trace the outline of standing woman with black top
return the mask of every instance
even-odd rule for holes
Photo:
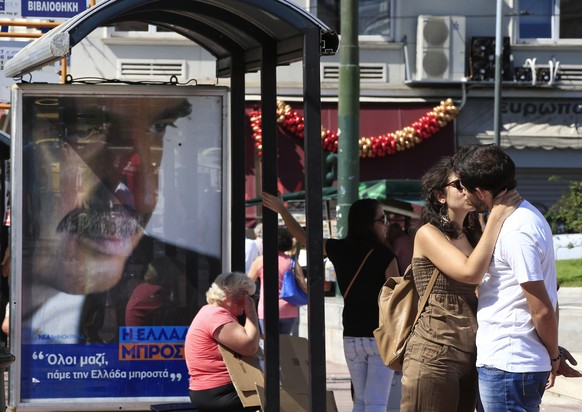
[[[353,203],[350,208],[348,218],[348,233],[345,239],[324,239],[324,255],[328,256],[336,271],[338,286],[344,298],[344,307],[342,316],[344,343],[344,351],[354,390],[354,412],[386,411],[394,372],[382,363],[372,332],[378,325],[378,309],[377,300],[379,292],[387,277],[399,275],[397,260],[387,245],[387,220],[380,203],[372,199],[362,199]],[[263,192],[263,205],[280,214],[291,234],[302,244],[306,245],[306,233],[285,207],[282,199]]]

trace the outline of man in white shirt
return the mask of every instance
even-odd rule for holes
[[[262,255],[262,224],[258,223],[254,229],[246,229],[245,248],[245,273],[249,274],[248,273],[251,266],[254,261],[258,256]]]
[[[260,251],[255,239],[251,239],[247,237],[245,240],[245,273],[248,273],[251,266],[254,261],[257,257],[261,255]]]
[[[544,216],[525,199],[520,206],[505,222],[499,236],[491,263],[479,289],[477,345],[477,365],[479,377],[479,392],[483,410],[487,412],[510,411],[538,411],[545,388],[551,388],[561,368],[569,367],[563,360],[562,352],[558,345],[557,296],[557,283],[552,233]],[[502,191],[514,189],[516,185],[514,161],[497,145],[473,145],[461,148],[454,157],[455,172],[460,179],[467,198],[479,211],[484,212],[491,209],[495,197]]]

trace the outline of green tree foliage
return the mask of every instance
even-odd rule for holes
[[[566,232],[571,233],[582,233],[582,182],[571,181],[569,184],[569,191],[563,194],[557,203],[551,207],[549,211],[546,213],[546,217],[551,224],[553,232],[556,233],[558,224],[563,222]]]

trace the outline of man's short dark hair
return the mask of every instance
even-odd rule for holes
[[[517,185],[515,174],[515,165],[512,159],[505,153],[501,147],[495,144],[481,145],[476,144],[462,147],[453,157],[453,167],[455,172],[459,177],[463,186],[470,192],[474,192],[477,187],[491,192],[495,196],[505,189],[509,190],[514,189]]]

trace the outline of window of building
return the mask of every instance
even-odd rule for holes
[[[582,2],[579,0],[519,0],[519,38],[524,40],[533,39],[565,40],[568,39],[582,39],[582,27],[580,24],[580,18],[582,11]]]
[[[392,18],[393,0],[359,0],[358,4],[359,8],[359,36],[373,36],[392,37],[393,23]],[[340,0],[317,0],[317,16],[324,22],[334,30],[341,35],[340,18],[341,11],[340,6]]]

